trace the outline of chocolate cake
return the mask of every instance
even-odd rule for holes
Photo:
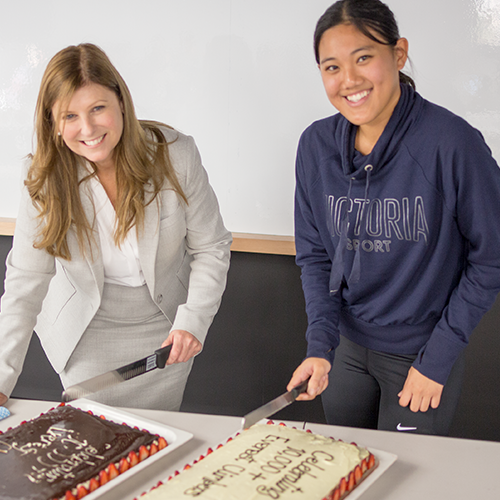
[[[132,428],[128,425],[115,423],[67,405],[61,405],[34,419],[0,434],[0,499],[5,500],[49,500],[61,498],[80,498],[166,445],[163,439],[148,432]]]

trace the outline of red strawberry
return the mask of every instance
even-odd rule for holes
[[[89,492],[92,492],[99,488],[99,482],[94,478],[93,477],[90,481],[89,486]]]
[[[128,460],[130,464],[131,467],[135,466],[138,462],[139,464],[139,458],[136,452],[135,451],[131,451],[128,456]]]
[[[339,487],[338,487],[340,491],[340,496],[341,496],[346,492],[347,488],[347,483],[344,477],[343,477],[340,482]]]
[[[77,499],[80,499],[84,497],[88,494],[88,490],[82,485],[79,485],[77,489]]]
[[[339,500],[340,498],[340,492],[339,488],[336,488],[333,493],[332,498],[332,500]]]
[[[187,470],[191,468],[191,465],[187,464],[185,465],[183,470]]]
[[[375,464],[375,458],[373,454],[370,454],[368,461],[368,469],[371,469]]]
[[[355,485],[355,479],[354,474],[352,471],[349,475],[347,487],[348,491],[352,491]]]
[[[162,437],[161,436],[158,440],[158,446],[159,450],[161,450],[168,446],[168,444],[166,440]]]
[[[360,466],[359,465],[355,468],[354,472],[355,482],[358,483],[361,479],[363,474]]]
[[[109,480],[111,480],[115,478],[119,475],[119,472],[116,467],[114,463],[110,464],[107,470]]]
[[[119,462],[119,464],[118,469],[120,474],[124,473],[126,471],[130,468],[130,464],[129,463],[126,459],[125,457],[122,457]]]
[[[65,496],[65,500],[76,500],[76,498],[69,489],[68,491],[67,489]]]
[[[152,443],[149,450],[150,456],[156,454],[159,450],[158,444]]]
[[[207,452],[206,454],[208,455],[212,453],[213,453],[213,449],[212,448],[208,448]]]
[[[105,470],[101,470],[99,473],[99,482],[101,486],[105,484],[109,481],[109,477],[107,472]]]
[[[149,453],[147,449],[144,445],[141,445],[139,449],[139,461],[142,461],[149,457]]]

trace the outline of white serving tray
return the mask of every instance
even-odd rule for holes
[[[85,399],[79,399],[67,404],[84,411],[90,411],[98,416],[102,415],[109,420],[119,424],[125,423],[132,427],[136,426],[140,429],[144,429],[153,434],[158,434],[166,439],[168,446],[155,454],[126,471],[93,492],[85,496],[85,500],[94,500],[119,484],[187,442],[193,437],[193,434],[128,412],[123,410]]]

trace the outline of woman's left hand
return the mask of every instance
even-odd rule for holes
[[[167,361],[167,365],[171,365],[177,363],[186,362],[192,357],[200,352],[202,348],[202,344],[189,332],[182,330],[172,330],[167,338],[163,343],[161,347],[165,347],[172,344],[172,348]]]
[[[434,409],[439,406],[442,393],[444,386],[426,377],[412,366],[409,371],[402,391],[398,394],[400,406],[405,407],[409,404],[411,412],[416,412],[420,411],[425,412],[431,407]]]

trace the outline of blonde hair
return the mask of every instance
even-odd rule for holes
[[[117,245],[123,242],[129,230],[135,226],[138,231],[143,226],[145,206],[154,201],[162,188],[167,184],[187,203],[187,199],[178,180],[169,157],[168,144],[159,127],[167,125],[150,121],[139,121],[136,117],[133,103],[128,87],[105,53],[96,45],[85,43],[63,49],[51,59],[43,76],[36,106],[35,119],[36,146],[25,183],[40,220],[39,231],[35,239],[34,248],[44,249],[51,255],[69,260],[71,256],[67,240],[68,231],[74,227],[81,254],[85,253],[86,246],[92,247],[92,228],[94,221],[88,221],[80,199],[80,183],[88,178],[79,179],[78,167],[82,159],[67,147],[58,133],[52,110],[56,102],[67,105],[76,91],[88,84],[99,84],[115,92],[123,107],[123,133],[114,151],[116,169],[117,197],[115,205],[117,220],[114,238]],[[147,182],[152,182],[152,195],[146,203],[144,187]]]

